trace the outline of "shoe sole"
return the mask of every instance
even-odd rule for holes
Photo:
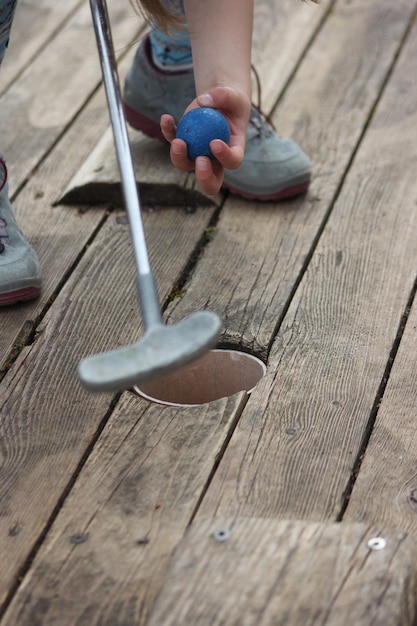
[[[6,306],[14,304],[20,302],[28,301],[37,298],[41,292],[41,288],[37,287],[26,287],[21,289],[6,293],[0,294],[0,306]]]
[[[225,183],[221,187],[227,190],[234,194],[249,200],[266,201],[276,201],[291,198],[305,193],[308,189],[310,184],[310,180],[291,186],[285,188],[273,193],[264,195],[256,194],[239,190]]]
[[[243,191],[230,186],[226,183],[222,184],[222,188],[229,191],[234,194],[249,200],[268,201],[275,201],[294,197],[303,194],[308,190],[310,183],[310,177],[308,179],[295,185],[290,186],[269,194],[261,195]],[[125,115],[130,126],[150,137],[166,143],[165,139],[158,123],[144,116],[124,103]]]

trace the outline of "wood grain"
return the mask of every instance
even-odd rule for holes
[[[55,624],[64,619],[67,624],[112,626],[118,624],[137,626],[146,623],[156,596],[162,585],[172,552],[181,538],[209,478],[214,464],[241,409],[244,393],[197,408],[167,408],[145,403],[131,394],[125,394],[105,429],[37,557],[1,624],[33,625],[34,615],[41,624]],[[22,543],[27,525],[21,524],[20,534],[7,538],[10,550]]]
[[[2,473],[0,477],[0,552],[7,566],[0,579],[0,597],[3,601],[6,593],[42,532],[101,424],[112,409],[112,397],[108,394],[90,394],[82,389],[76,373],[80,359],[94,353],[129,344],[140,337],[140,318],[134,283],[135,274],[125,214],[119,212],[112,215],[38,328],[35,343],[23,349],[18,359],[1,383],[0,430]],[[159,292],[165,298],[180,274],[210,218],[210,210],[201,209],[194,213],[176,212],[177,229],[173,232],[170,211],[147,213],[150,255],[164,246],[165,256],[159,256]],[[10,529],[19,529],[16,533],[10,534]]]
[[[140,193],[141,202],[148,206],[208,206],[222,203],[222,192],[209,197],[200,190],[192,172],[183,172],[173,167],[169,155],[169,144],[156,141],[136,131],[129,130],[134,170]],[[109,128],[92,152],[70,182],[58,202],[65,205],[95,205],[110,201],[121,203],[120,174],[115,151],[113,135]]]
[[[305,58],[308,48],[331,10],[334,1],[332,0],[325,5],[319,5],[307,2],[295,2],[291,0],[256,0],[255,5],[252,54],[252,63],[261,80],[261,109],[270,114],[292,77],[298,65]],[[253,80],[253,102],[258,103],[257,81]]]
[[[391,371],[385,393],[377,398],[377,409],[375,425],[346,514],[348,520],[364,520],[373,519],[415,533],[417,529],[415,499],[416,477],[415,430],[416,407],[416,306],[415,301],[410,313],[405,307],[403,312],[409,315],[398,353],[393,364],[389,361],[388,366]],[[398,211],[398,220],[404,222],[415,234],[417,217],[416,190],[414,182],[404,184],[398,172],[406,170],[415,171],[417,164],[417,108],[413,75],[413,62],[417,54],[416,28],[414,27],[399,60],[398,68],[390,83],[369,133],[370,145],[380,148],[378,161],[384,165],[381,171],[385,172],[385,180],[381,186],[382,190],[391,188],[395,194],[387,211]],[[385,272],[381,278],[388,283],[398,280],[400,275],[395,264],[401,262],[401,257],[393,255],[393,279],[388,278]],[[395,253],[390,239],[396,233],[387,231],[387,257]],[[364,168],[373,161],[369,151],[361,160]],[[407,246],[399,238],[399,245],[404,245],[403,255],[407,255]],[[393,161],[398,165],[389,171]]]
[[[417,531],[417,458],[415,442],[415,429],[417,410],[417,350],[417,307],[414,305],[407,322],[405,331],[389,380],[386,390],[381,400],[371,438],[368,446],[344,517],[347,521],[356,520],[367,521],[371,519],[376,522],[386,524],[415,535]]]
[[[34,58],[46,45],[50,40],[82,3],[80,0],[70,0],[64,3],[53,3],[49,0],[27,0],[17,3],[8,49],[1,67],[0,93],[5,92],[22,71],[32,62]]]
[[[105,189],[99,206],[54,206],[109,127],[88,6],[73,0],[61,7],[31,0],[18,32],[31,41],[12,60],[0,101],[10,118],[0,129],[5,138],[13,199],[19,221],[38,252],[44,269],[44,291],[39,301],[3,310],[0,316],[0,352],[3,364],[14,344],[19,355],[0,383],[0,601],[1,626],[42,624],[116,626],[213,623],[225,617],[227,624],[335,624],[415,624],[415,554],[414,530],[415,467],[413,418],[415,413],[415,309],[411,313],[391,372],[393,349],[415,284],[416,244],[416,183],[415,15],[417,0],[339,0],[327,8],[292,1],[264,0],[257,5],[254,59],[263,79],[266,105],[282,133],[294,136],[313,158],[313,184],[307,196],[289,202],[261,204],[228,197],[224,206],[160,207],[159,187],[143,217],[161,300],[175,297],[165,316],[171,322],[196,309],[215,308],[225,322],[224,342],[270,357],[267,374],[248,401],[241,395],[194,409],[161,409],[124,393],[119,397],[86,394],[80,386],[75,371],[81,356],[132,342],[141,332],[127,222],[118,195]],[[134,51],[125,49],[142,25],[128,3],[109,2],[122,79]],[[345,502],[345,493],[380,400],[374,431],[342,524],[333,524]],[[370,553],[365,544],[374,533],[387,539],[387,549]],[[211,533],[222,526],[233,529],[229,542],[215,542]],[[163,587],[170,559],[176,548],[171,571]],[[179,278],[184,289],[173,293]],[[56,59],[66,59],[65,73]],[[149,618],[161,588],[156,612]]]
[[[414,283],[417,260],[416,212],[417,182],[409,162],[416,162],[415,130],[417,126],[415,96],[409,70],[416,57],[415,38],[411,36],[357,155],[300,286],[295,294],[271,351],[267,373],[252,396],[203,504],[202,515],[235,515],[335,520],[343,504],[343,499],[368,423]],[[385,132],[390,119],[390,136],[385,149],[381,149],[381,137]],[[400,86],[403,101],[399,105],[397,96]]]
[[[393,626],[413,625],[416,611],[414,588],[416,541],[401,533],[378,528],[376,532],[386,540],[386,549],[374,552],[367,547],[368,540],[374,536],[375,529],[362,524],[319,524],[291,521],[268,520],[252,517],[233,520],[203,520],[191,527],[177,549],[164,586],[148,626],[178,626],[183,625],[206,626],[298,626],[302,624],[336,626],[343,624]],[[216,533],[223,529],[231,534],[225,541],[216,541]]]

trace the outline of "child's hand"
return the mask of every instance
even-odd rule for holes
[[[210,149],[216,158],[212,160],[207,157],[198,157],[194,162],[188,159],[186,143],[180,139],[176,139],[176,127],[173,117],[169,115],[162,115],[161,120],[161,129],[165,139],[171,143],[171,160],[176,167],[183,171],[195,171],[196,178],[203,192],[209,195],[214,195],[219,191],[222,185],[224,176],[224,168],[235,169],[241,165],[244,157],[247,125],[249,118],[251,104],[246,94],[236,89],[225,87],[216,87],[196,98],[187,109],[188,111],[199,106],[208,106],[219,110],[228,121],[231,133],[229,146],[219,139],[213,140],[210,144]]]

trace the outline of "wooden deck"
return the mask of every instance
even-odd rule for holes
[[[120,202],[106,106],[87,1],[21,0],[0,83],[0,146],[8,161],[11,190],[18,218],[41,260],[45,284],[39,301],[0,311],[1,386],[0,567],[1,626],[122,626],[411,625],[417,620],[417,307],[414,301],[417,269],[417,0],[337,0],[320,7],[291,0],[258,0],[253,58],[263,82],[263,104],[282,134],[295,137],[311,157],[314,175],[308,195],[288,202],[260,204],[221,194],[211,203],[194,188],[193,179],[172,169],[165,147],[132,133],[145,210],[144,217],[152,264],[168,323],[200,308],[216,310],[225,324],[220,346],[241,349],[267,360],[267,373],[249,398],[243,393],[194,408],[159,407],[127,393],[91,395],[82,389],[75,370],[81,357],[132,342],[142,334],[134,285],[134,270],[125,214]],[[127,1],[109,1],[122,79],[143,26]],[[385,540],[384,548],[374,551],[367,543],[374,537]]]

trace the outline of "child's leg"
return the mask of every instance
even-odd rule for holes
[[[178,121],[185,109],[196,96],[192,65],[191,44],[185,27],[183,31],[170,31],[168,35],[156,28],[144,40],[138,48],[124,85],[124,99],[127,118],[130,125],[152,137],[163,139],[160,129],[160,119],[162,114],[169,113]],[[245,158],[242,165],[236,170],[226,170],[224,178],[224,186],[241,196],[259,200],[274,200],[293,196],[306,191],[310,181],[310,163],[308,157],[294,141],[279,136],[256,107],[252,107],[251,117],[247,130]],[[179,0],[178,5],[179,15],[184,15],[182,4]]]
[[[10,32],[15,10],[17,2],[17,0],[0,0],[0,66],[3,59],[9,40]]]

